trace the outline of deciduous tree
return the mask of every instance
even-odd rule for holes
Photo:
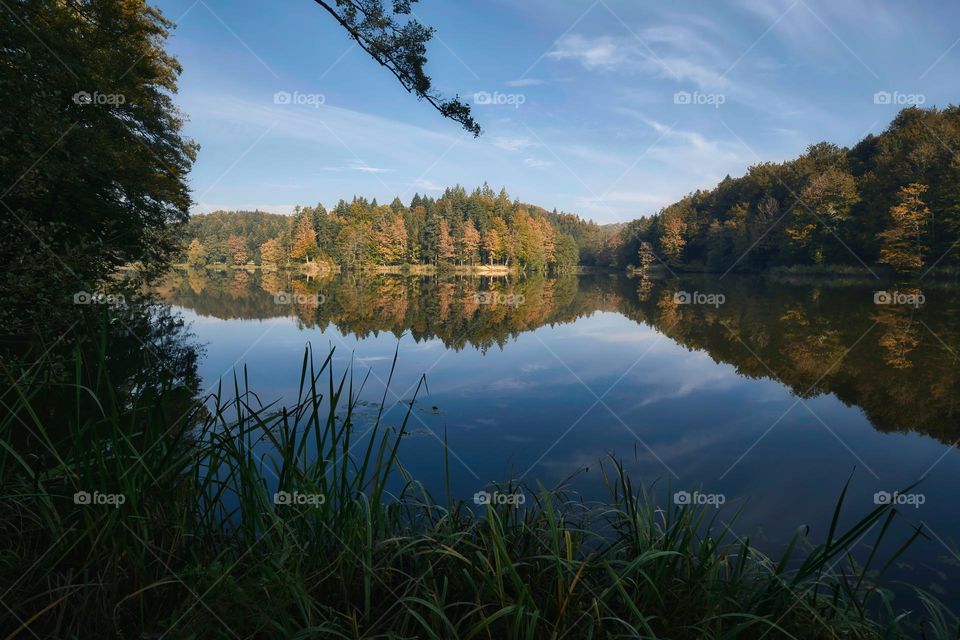
[[[890,221],[886,230],[880,233],[878,237],[882,243],[879,262],[891,265],[900,271],[916,270],[922,268],[927,250],[927,237],[931,212],[922,198],[928,190],[928,186],[917,183],[913,183],[904,187],[899,191],[897,204],[890,209]]]

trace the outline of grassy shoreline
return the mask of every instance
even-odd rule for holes
[[[508,504],[478,506],[455,499],[438,500],[403,470],[397,455],[407,419],[394,430],[376,420],[361,439],[355,412],[363,382],[332,370],[333,352],[317,360],[309,349],[304,354],[298,399],[284,407],[263,402],[240,376],[183,415],[163,409],[168,390],[119,403],[101,362],[78,362],[74,410],[66,412],[67,434],[60,439],[32,409],[44,392],[40,370],[12,384],[12,412],[0,421],[0,478],[3,488],[0,582],[8,586],[0,628],[12,637],[312,638],[408,637],[445,638],[637,637],[642,638],[855,638],[956,637],[957,619],[925,595],[926,614],[896,612],[873,572],[897,556],[857,566],[843,560],[852,543],[879,523],[881,539],[896,511],[880,505],[845,532],[835,529],[843,492],[827,540],[816,545],[800,535],[774,560],[734,535],[709,506],[660,506],[644,487],[635,487],[614,458],[600,463],[610,493],[607,505],[591,509],[566,491],[506,484],[494,490],[529,496],[522,509]],[[35,454],[13,443],[25,425],[40,451]]]

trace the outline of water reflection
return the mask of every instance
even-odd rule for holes
[[[700,278],[661,280],[610,275],[506,278],[457,276],[447,278],[388,275],[333,274],[320,278],[293,277],[275,272],[216,272],[193,270],[173,273],[157,292],[168,302],[219,319],[262,319],[293,316],[301,328],[333,329],[360,339],[381,334],[410,335],[418,342],[436,338],[451,350],[503,348],[521,334],[549,325],[570,323],[597,312],[614,312],[650,327],[688,349],[702,351],[716,362],[732,365],[741,377],[775,379],[802,399],[830,393],[849,406],[859,407],[876,429],[886,432],[919,432],[951,445],[960,435],[958,416],[960,312],[952,287],[933,284],[924,291],[923,305],[875,304],[875,287],[863,284],[779,282],[760,278]],[[683,293],[695,296],[687,305]]]

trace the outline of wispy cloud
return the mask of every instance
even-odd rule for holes
[[[532,168],[542,168],[552,166],[553,162],[536,158],[529,157],[525,158],[523,162],[525,166]]]
[[[412,184],[413,188],[436,192],[443,191],[444,187],[428,179],[418,178]]]
[[[522,78],[505,82],[505,85],[509,87],[521,87],[536,86],[546,84],[547,80],[536,78]]]
[[[643,30],[638,37],[605,35],[589,37],[576,33],[562,37],[546,56],[553,59],[575,61],[589,71],[630,72],[671,79],[682,82],[691,82],[701,88],[714,88],[726,86],[730,83],[716,66],[727,56],[692,29],[674,26],[660,26]]]
[[[508,151],[515,152],[521,151],[525,149],[537,146],[534,142],[526,138],[516,138],[498,137],[493,140],[492,144],[498,148]]]
[[[362,161],[350,161],[348,164],[340,166],[330,166],[322,168],[325,171],[358,171],[358,172],[375,174],[392,172],[395,170],[384,168],[371,166]]]

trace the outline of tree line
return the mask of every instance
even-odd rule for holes
[[[952,250],[960,236],[960,121],[960,108],[909,108],[900,112],[884,133],[868,136],[849,149],[826,142],[811,145],[801,157],[781,163],[766,162],[750,167],[745,177],[727,177],[712,190],[696,191],[650,217],[636,220],[619,229],[610,242],[615,245],[611,267],[639,264],[643,248],[673,268],[694,271],[760,271],[779,266],[808,265],[887,265],[901,271],[915,271],[937,265],[959,264],[960,252]]]
[[[500,265],[531,271],[566,272],[581,264],[597,264],[600,260],[601,227],[572,214],[552,212],[511,199],[504,188],[498,194],[486,184],[468,194],[462,186],[448,188],[439,199],[415,194],[407,206],[396,197],[388,206],[357,196],[350,202],[341,199],[330,212],[323,205],[296,207],[292,216],[259,212],[216,212],[192,217],[186,229],[188,245],[183,260],[191,266],[214,264],[242,265],[251,263],[280,267],[312,264],[324,267],[338,266],[353,269],[375,266],[423,265],[454,266]]]

